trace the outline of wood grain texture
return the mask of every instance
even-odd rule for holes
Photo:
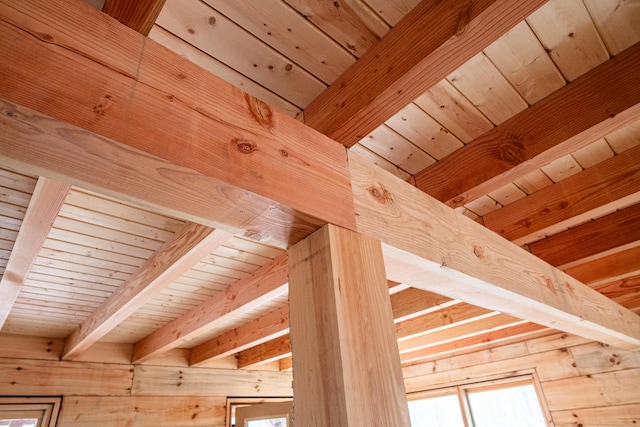
[[[254,365],[262,364],[287,357],[291,356],[291,344],[289,334],[240,352],[238,354],[238,368],[245,368]]]
[[[79,3],[35,1],[0,5],[1,28],[5,60],[1,71],[5,77],[0,95],[17,103],[115,140],[150,154],[274,201],[326,221],[353,228],[353,210],[344,148],[293,119],[256,100],[183,58],[113,20],[105,20],[99,12]],[[91,41],[100,34],[107,34],[98,45]],[[69,86],[76,88],[73,97],[67,95]],[[47,35],[45,41],[30,34]]]
[[[75,358],[83,351],[94,343],[153,298],[158,293],[172,283],[218,247],[230,239],[232,235],[226,231],[216,230],[198,224],[188,223],[172,237],[172,239],[164,243],[152,257],[124,284],[75,330],[66,340],[62,358],[67,360]]]
[[[478,137],[461,149],[453,153],[416,175],[416,186],[437,199],[455,207],[463,205],[526,175],[555,159],[579,149],[640,117],[640,76],[637,72],[637,63],[640,56],[640,44],[636,44],[568,85],[560,89],[493,129]]]
[[[640,171],[637,166],[640,161],[640,147],[636,147],[567,178],[509,205],[483,216],[484,225],[507,239],[519,244],[530,242],[601,215],[638,202],[640,195]]]
[[[380,245],[376,240],[328,224],[310,237],[289,248],[290,310],[291,341],[294,361],[294,415],[296,423],[304,425],[329,425],[333,426],[380,425],[409,426],[409,416],[395,339],[395,334],[387,284]]]
[[[555,266],[561,268],[589,261],[593,259],[608,255],[615,251],[621,251],[640,244],[640,203],[632,206],[583,224],[541,240],[529,244],[529,250],[535,255]]]
[[[623,347],[640,346],[640,321],[638,316],[523,250],[518,248],[475,222],[459,214],[413,187],[351,155],[350,163],[359,232],[382,240],[388,278],[406,284],[544,325]]]
[[[41,177],[36,184],[19,231],[0,282],[0,328],[3,326],[16,300],[24,282],[43,245],[70,188],[67,184]]]
[[[350,67],[326,90],[305,108],[305,123],[346,146],[350,147],[432,86],[437,83],[535,10],[546,2],[537,0],[523,2],[479,0],[465,3],[455,1],[439,2],[423,1],[414,8],[356,63]],[[425,27],[424,22],[432,24]]]
[[[145,36],[149,35],[152,28],[165,3],[166,0],[105,0],[102,11],[116,19],[123,24]]]
[[[260,304],[281,295],[286,294],[288,288],[287,283],[287,255],[281,255],[272,262],[264,266],[247,278],[238,281],[223,291],[223,295],[218,295],[211,298],[182,316],[160,328],[140,341],[135,345],[132,360],[137,363],[176,346],[189,340],[206,330],[213,328],[215,324],[251,310]]]

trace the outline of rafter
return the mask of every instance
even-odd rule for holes
[[[488,213],[482,217],[484,225],[502,236],[518,244],[524,243],[579,223],[640,201],[640,145],[614,156],[580,172],[495,211]]]
[[[134,273],[132,277],[115,292],[102,304],[67,337],[61,358],[68,360],[76,358],[83,352],[129,316],[149,301],[159,292],[171,284],[217,248],[229,240],[233,235],[225,231],[213,229],[198,224],[186,223],[170,240],[166,242]]]
[[[120,22],[147,37],[163,7],[166,0],[105,0],[102,11],[116,19]]]
[[[640,118],[640,75],[637,71],[637,64],[640,59],[640,42],[503,123],[472,141],[416,175],[416,186],[436,198],[452,206],[459,206],[500,188],[564,155],[575,151],[619,128]]]
[[[588,285],[594,287],[616,280],[635,275],[640,274],[640,263],[637,262],[640,258],[640,247],[635,247],[570,267],[564,270],[567,274]]]
[[[305,109],[305,123],[349,148],[411,102],[544,4],[547,0],[530,0],[517,2],[506,0],[473,0],[466,2],[448,0],[440,2],[423,1],[416,6],[377,43],[339,77]]]
[[[23,220],[0,283],[0,329],[5,322],[17,298],[23,284],[44,243],[47,236],[63,204],[70,187],[69,185],[46,178],[40,177],[37,182],[29,203]]]
[[[137,363],[141,362],[181,344],[235,316],[241,315],[250,311],[267,301],[286,294],[288,290],[287,280],[287,255],[283,254],[270,263],[262,267],[246,278],[238,281],[224,290],[221,295],[214,296],[185,314],[152,333],[135,344],[132,358],[132,362]],[[194,359],[198,358],[197,363],[204,361],[196,355]]]

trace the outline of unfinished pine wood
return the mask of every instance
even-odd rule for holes
[[[613,151],[605,139],[603,138],[571,154],[572,156],[580,165],[584,169],[591,167],[615,155]]]
[[[640,160],[640,146],[611,158],[542,190],[483,217],[484,225],[504,237],[519,244],[533,241],[571,226],[633,204],[639,200],[640,182],[637,178],[640,174],[637,165]]]
[[[191,339],[206,330],[214,327],[217,322],[221,322],[232,316],[236,316],[254,308],[265,301],[287,292],[287,255],[282,255],[271,263],[259,269],[245,280],[239,281],[224,291],[223,295],[214,297],[199,306],[136,343],[132,359],[135,363],[145,360],[158,353],[177,346]]]
[[[392,26],[394,26],[414,7],[419,3],[419,0],[367,0],[366,3],[387,22]]]
[[[5,51],[6,65],[16,70],[4,69],[14,79],[5,81],[1,95],[69,121],[99,132],[163,158],[172,158],[179,165],[210,175],[222,174],[232,185],[221,193],[237,203],[244,197],[254,198],[246,190],[268,197],[266,193],[279,193],[287,181],[305,187],[297,196],[291,187],[282,193],[298,201],[288,206],[308,203],[331,212],[331,222],[347,226],[353,219],[340,205],[351,202],[344,148],[239,91],[184,59],[137,34],[123,31],[119,23],[102,19],[99,13],[79,3],[63,8],[44,1],[42,6],[30,3],[21,5],[23,11],[33,8],[46,19],[32,19],[10,7],[2,7],[3,14],[14,26],[35,26],[32,30],[68,42],[69,49],[60,53],[52,43],[42,41],[5,25],[1,28],[12,41]],[[60,61],[60,67],[39,67],[20,62],[24,51],[34,52],[29,56],[50,64]],[[119,33],[117,37],[104,37],[103,44],[83,43],[80,38],[91,39],[105,32]],[[255,183],[257,187],[237,192],[233,182],[246,181]],[[67,91],[70,83],[78,88],[78,97],[56,96]],[[275,214],[271,206],[262,210],[252,206],[246,211],[256,217],[266,211]],[[120,55],[138,58],[133,64],[120,65]],[[73,28],[75,40],[65,35],[65,28]],[[96,121],[93,107],[97,101],[100,120]],[[280,162],[278,173],[273,175],[267,172]],[[56,102],[42,102],[48,92]],[[307,185],[304,181],[307,173],[315,176]],[[325,217],[312,209],[305,214]],[[41,94],[26,94],[28,86]],[[193,138],[184,139],[184,135],[193,133]],[[288,171],[294,172],[289,178],[284,178]],[[321,158],[329,161],[320,167]],[[343,185],[344,194],[335,188]],[[43,74],[43,69],[52,72],[48,76]],[[182,181],[175,174],[172,181]],[[197,179],[189,178],[191,187]],[[109,179],[117,176],[112,170]],[[328,197],[322,202],[322,193]]]
[[[459,302],[446,297],[414,288],[408,288],[408,289],[395,293],[390,296],[394,320],[397,323],[435,311],[447,308]]]
[[[640,44],[637,44],[568,85],[562,88],[490,131],[481,136],[416,176],[417,186],[438,199],[455,207],[466,203],[518,179],[557,158],[577,150],[615,130],[637,120],[640,110],[637,106],[640,98],[640,78],[634,69],[640,55]],[[598,102],[590,101],[597,98]]]
[[[585,0],[584,3],[600,34],[611,55],[616,55],[628,47],[640,40],[640,30],[637,24],[640,20],[640,13],[636,5],[632,2],[620,1],[612,1],[606,2],[595,0]]]
[[[165,0],[147,0],[143,1],[131,0],[105,0],[102,11],[116,19],[120,22],[138,32],[144,35],[148,35],[165,3]]]
[[[578,173],[583,170],[579,163],[575,159],[572,155],[568,154],[556,159],[549,164],[542,167],[541,170],[554,182],[558,182]]]
[[[434,159],[401,135],[396,132],[387,126],[383,125],[376,129],[360,141],[360,144],[411,174],[414,174],[435,163]]]
[[[552,413],[553,420],[556,427],[571,427],[582,424],[597,427],[619,427],[637,424],[640,420],[640,405],[634,404],[626,405],[608,405],[603,407],[581,408],[574,408],[570,410],[556,411]]]
[[[560,268],[569,267],[578,263],[586,262],[599,257],[605,256],[617,251],[621,251],[640,244],[640,203],[589,222],[579,225],[568,230],[530,244],[529,249],[533,254]]]
[[[409,418],[398,353],[395,346],[395,333],[380,243],[372,239],[328,224],[312,235],[289,249],[290,311],[291,342],[294,360],[294,415],[296,423],[304,425],[312,424],[338,426],[379,424],[384,425],[409,426]],[[370,356],[362,359],[362,353]]]
[[[581,375],[589,375],[606,372],[640,368],[640,351],[624,351],[598,343],[591,343],[580,346],[572,347],[570,350],[579,371]]]
[[[285,306],[244,325],[229,331],[211,340],[205,342],[191,349],[190,365],[196,366],[214,358],[222,358],[279,337],[289,333],[288,323],[289,317],[288,310],[288,306]]]
[[[349,148],[409,103],[445,77],[544,3],[533,0],[525,2],[510,3],[498,1],[463,4],[454,1],[434,4],[424,1],[414,8],[378,43],[349,68],[325,91],[305,108],[305,123]],[[433,25],[425,26],[423,22],[429,22]]]
[[[292,355],[291,348],[291,344],[289,334],[240,352],[238,354],[238,368],[244,368],[255,365],[261,365],[270,362],[288,357]]]
[[[358,143],[352,146],[349,150],[353,151],[370,162],[405,180],[411,179],[412,175],[388,160],[366,147]]]
[[[533,255],[506,242],[490,230],[438,203],[429,196],[350,154],[350,163],[359,232],[382,240],[386,268],[389,279],[465,301],[471,304],[510,314],[516,317],[627,348],[640,344],[640,326],[636,315],[550,266]]]
[[[640,248],[638,246],[571,267],[566,268],[564,272],[593,287],[634,275],[640,274],[640,266],[637,261],[640,257]]]
[[[40,177],[37,182],[12,250],[6,265],[5,271],[0,280],[0,329],[5,322],[28,274],[39,253],[69,190],[69,185],[60,182]]]
[[[67,338],[63,355],[63,359],[73,359],[147,302],[157,292],[170,284],[205,256],[229,239],[231,235],[227,232],[191,223],[187,223],[171,240],[163,244],[153,256],[133,275],[131,279],[107,300]]]

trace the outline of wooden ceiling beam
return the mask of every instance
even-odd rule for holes
[[[349,162],[352,178],[358,231],[382,240],[388,278],[412,286],[543,325],[623,348],[634,348],[640,345],[640,320],[638,316],[526,251],[513,245],[505,245],[506,240],[472,220],[456,212],[403,181],[350,153]]]
[[[517,201],[483,216],[482,219],[484,226],[516,244],[523,244],[588,220],[630,205],[640,202],[640,145],[610,158]]]
[[[111,16],[123,24],[143,35],[148,36],[164,5],[166,0],[105,0],[102,11]]]
[[[32,194],[24,217],[0,282],[0,329],[3,326],[17,298],[21,288],[46,239],[70,189],[69,185],[40,176]]]
[[[233,235],[225,231],[213,229],[198,224],[186,223],[171,239],[163,244],[132,276],[128,281],[119,288],[67,337],[61,359],[70,360],[75,358],[149,301],[159,292],[171,284],[205,257],[230,239]]]
[[[523,111],[430,166],[415,176],[416,186],[437,199],[453,207],[461,206],[508,184],[564,155],[571,153],[640,118],[640,75],[637,71],[637,65],[640,60],[640,42]]]
[[[436,2],[425,0],[417,5],[378,42],[340,76],[319,96],[305,108],[304,115],[306,124],[348,147],[352,146],[388,119],[532,13],[547,0],[510,1],[506,0],[473,0],[466,2],[451,0]]]
[[[190,366],[198,366],[208,361],[228,356],[263,343],[280,337],[289,333],[289,306],[284,306],[246,324],[226,332],[191,349],[189,362]]]
[[[132,357],[132,363],[139,363],[188,341],[200,334],[211,329],[235,316],[241,315],[274,298],[287,294],[288,290],[287,265],[287,255],[283,254],[268,264],[262,267],[246,278],[238,281],[224,290],[220,295],[216,295],[178,318],[152,333],[135,344]]]
[[[532,243],[529,246],[530,252],[560,269],[566,268],[598,258],[636,246],[640,246],[640,203],[574,227],[570,229]]]
[[[640,274],[640,264],[638,261],[640,258],[640,247],[634,247],[629,249],[564,269],[565,273],[592,287],[596,287],[609,282]]]

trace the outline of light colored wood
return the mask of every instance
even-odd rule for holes
[[[640,419],[640,405],[636,404],[630,404],[626,405],[610,405],[599,407],[583,408],[560,411],[553,411],[552,416],[556,427],[573,427],[581,424],[585,426],[602,427],[620,427],[633,425],[638,423]]]
[[[615,155],[615,154],[605,139],[603,138],[571,154],[584,170],[585,169],[591,167]]]
[[[392,26],[396,25],[410,10],[418,4],[420,0],[367,0],[367,4],[387,22]]]
[[[444,296],[414,288],[408,288],[408,289],[395,293],[390,296],[394,321],[397,323],[426,314],[430,312],[441,310],[454,305],[459,302]]]
[[[580,172],[555,184],[483,217],[484,225],[504,237],[518,244],[527,243],[557,232],[569,227],[638,202],[640,195],[640,180],[635,178],[640,175],[637,165],[640,160],[640,147],[637,147]]]
[[[578,0],[553,0],[528,17],[527,21],[552,58],[568,81],[572,81],[596,66],[609,59],[609,55],[595,27],[591,18],[582,1]]]
[[[276,50],[263,43],[230,19],[203,2],[186,2],[178,0],[167,0],[165,5],[157,20],[157,25],[174,34],[192,45],[265,87],[302,109],[326,88],[326,84]]]
[[[640,345],[640,323],[636,315],[568,276],[529,253],[507,242],[491,231],[446,207],[420,191],[350,154],[350,163],[359,232],[382,240],[388,278],[416,287],[547,326],[627,348]]]
[[[558,182],[578,173],[583,170],[579,163],[575,159],[572,155],[568,154],[556,159],[549,164],[542,167],[541,170],[554,182]]]
[[[449,328],[456,324],[469,323],[494,314],[489,310],[463,303],[459,303],[450,307],[407,320],[396,324],[396,335],[400,341],[412,339],[424,335],[429,335],[441,330]]]
[[[566,268],[633,247],[640,245],[640,203],[630,207],[577,226],[568,230],[530,244],[529,249],[532,253],[557,267]]]
[[[144,35],[148,35],[165,3],[165,0],[147,0],[143,1],[133,0],[105,0],[102,11],[116,19],[123,24]]]
[[[190,366],[197,366],[211,359],[225,357],[262,343],[279,337],[289,333],[288,325],[289,321],[288,306],[284,306],[240,327],[231,330],[211,340],[205,342],[191,349]]]
[[[353,151],[370,162],[386,170],[404,180],[408,180],[411,179],[412,175],[406,171],[385,158],[359,143],[352,146],[349,150]]]
[[[640,97],[640,75],[635,71],[640,51],[640,44],[637,44],[568,85],[560,89],[492,130],[485,133],[454,153],[416,176],[417,186],[438,199],[455,207],[466,203],[514,181],[564,155],[569,154],[614,131],[638,119],[640,112],[638,101]],[[596,96],[599,102],[590,102]]]
[[[69,185],[60,182],[40,177],[37,182],[12,250],[6,265],[5,270],[0,281],[0,329],[4,324],[19,294],[25,280],[40,251],[69,190]]]
[[[416,98],[445,77],[544,3],[536,0],[523,2],[496,1],[465,4],[456,1],[442,2],[435,5],[429,1],[422,2],[414,8],[387,34],[305,109],[305,123],[349,148]],[[423,22],[430,22],[434,25],[425,26]]]
[[[280,371],[288,371],[292,370],[293,366],[293,361],[292,357],[288,357],[278,360],[279,364]]]
[[[244,280],[239,281],[225,290],[222,295],[215,296],[174,321],[164,326],[136,343],[132,360],[137,363],[166,350],[177,346],[191,339],[206,330],[213,328],[216,324],[248,311],[262,303],[287,292],[287,255],[283,254],[271,263],[259,269],[255,273]]]
[[[170,284],[191,268],[205,256],[230,239],[231,234],[222,230],[215,230],[205,226],[191,223],[187,223],[172,239],[161,246],[158,250],[131,278],[128,282],[121,287],[108,299],[67,338],[62,358],[68,360],[73,359],[149,301],[158,292]]]
[[[606,372],[640,368],[640,351],[625,351],[607,346],[599,343],[591,343],[580,346],[572,347],[570,350],[579,371],[581,375],[589,375]]]
[[[637,121],[625,127],[609,134],[605,138],[616,154],[619,154],[640,144],[640,121]]]
[[[228,217],[235,216],[228,209],[231,199],[237,204],[244,198],[279,196],[291,199],[291,203],[280,200],[268,202],[262,209],[247,205],[247,214],[255,217],[267,212],[273,217],[283,201],[289,215],[306,203],[313,209],[303,209],[305,214],[325,219],[342,226],[353,227],[353,213],[343,208],[352,203],[344,148],[242,92],[154,42],[122,29],[121,23],[101,18],[100,13],[80,3],[58,7],[53,2],[34,2],[4,5],[1,12],[7,23],[2,28],[4,40],[12,39],[12,43],[2,47],[6,59],[3,63],[3,72],[15,77],[4,82],[0,95],[22,105],[120,141],[132,148],[141,149],[191,171],[185,176],[167,171],[175,185],[188,180],[191,188],[200,174],[228,183],[221,191],[218,210],[224,206]],[[69,48],[61,53],[54,45],[26,35],[29,31],[45,32],[57,40],[63,40]],[[59,63],[60,67],[40,67],[19,62],[26,50],[34,54],[29,56],[47,64]],[[81,156],[84,164],[89,158],[76,143],[85,139],[70,131],[65,136],[75,135],[74,155],[68,161]],[[55,96],[56,93],[65,93],[70,84],[78,88],[77,97]],[[104,37],[101,44],[82,42],[106,33],[118,35]],[[110,163],[110,156],[100,151],[98,164]],[[100,93],[97,109],[100,119],[95,121],[96,113],[88,105],[97,106],[94,93]],[[42,161],[55,165],[58,172],[61,164],[44,155]],[[296,194],[289,182],[296,182],[302,191]],[[126,157],[139,157],[140,153],[134,150]],[[13,152],[5,144],[2,154]],[[108,179],[120,176],[113,170]],[[32,19],[26,12],[34,8]],[[73,38],[66,33],[73,27]],[[151,156],[146,162],[159,161]],[[25,28],[25,32],[16,32],[16,28]],[[120,159],[114,164],[121,164],[127,159]],[[316,210],[327,210],[328,216]],[[42,102],[48,98],[57,102]],[[56,149],[61,159],[65,155]],[[141,180],[136,173],[136,185]],[[29,94],[28,87],[37,92]]]
[[[392,314],[380,243],[370,238],[328,224],[318,231],[289,249],[290,311],[291,340],[294,362],[294,418],[297,425],[329,425],[333,426],[380,425],[409,426],[409,417],[396,345]]]
[[[612,1],[585,0],[584,3],[597,28],[599,33],[608,49],[610,54],[615,55],[640,40],[640,30],[637,24],[640,20],[640,13],[637,6],[632,2],[616,0]]]
[[[291,356],[291,344],[289,334],[246,350],[242,351],[238,354],[238,368],[244,368],[255,365],[259,365],[281,359]]]

